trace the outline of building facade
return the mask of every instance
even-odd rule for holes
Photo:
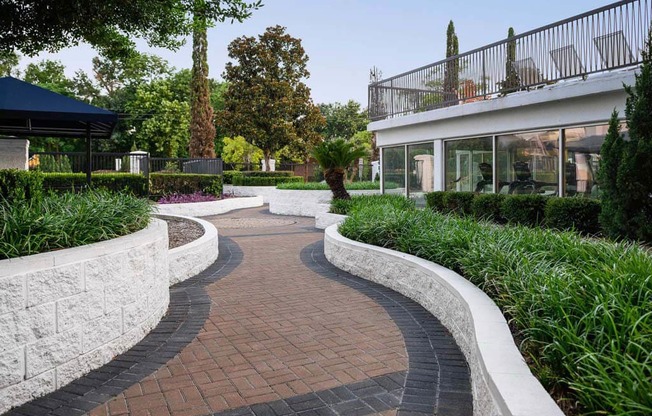
[[[596,176],[600,158],[600,149],[608,128],[607,124],[614,109],[624,118],[626,94],[622,85],[634,85],[636,72],[641,63],[652,15],[651,2],[644,0],[620,2],[384,80],[371,84],[369,90],[370,130],[376,133],[376,144],[381,150],[381,179],[385,193],[403,193],[421,201],[424,193],[434,190],[443,190],[572,196],[595,196],[600,188]],[[627,135],[626,123],[621,130]]]

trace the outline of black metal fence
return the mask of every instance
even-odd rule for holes
[[[223,164],[221,159],[177,158],[159,158],[151,157],[145,152],[136,152],[134,153],[92,153],[91,158],[91,170],[95,173],[117,173],[117,172],[149,175],[150,172],[175,173],[222,174]],[[82,152],[34,152],[30,154],[29,166],[30,170],[39,170],[43,172],[84,173],[87,169],[86,153]]]
[[[596,73],[640,64],[652,17],[651,0],[628,0],[622,1],[449,58],[369,85],[369,116],[372,121],[476,101],[489,99],[519,90],[525,90],[571,78],[582,77]]]

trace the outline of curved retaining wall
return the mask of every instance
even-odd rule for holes
[[[169,303],[168,258],[168,236],[165,221],[154,219],[147,228],[130,235],[86,246],[0,261],[0,413],[34,398],[48,393],[65,385],[93,369],[101,366],[139,342],[160,320],[166,311]]]
[[[299,216],[314,217],[319,213],[327,213],[329,209],[332,196],[331,190],[323,190],[319,191],[311,190],[281,190],[271,186],[241,186],[225,185],[224,192],[230,192],[237,196],[248,196],[257,195],[262,196],[264,203],[269,203],[269,209],[271,214]],[[380,194],[379,190],[364,190],[360,191],[348,191],[352,195],[359,195]]]
[[[253,195],[252,197],[244,198],[229,198],[222,200],[207,202],[203,202],[176,204],[158,204],[156,212],[162,214],[178,215],[196,217],[209,216],[222,214],[233,210],[256,207],[262,206],[264,202],[262,197]]]
[[[216,261],[219,253],[218,246],[218,231],[214,225],[202,219],[179,215],[164,215],[158,214],[157,217],[164,219],[173,219],[178,218],[193,221],[201,225],[204,230],[204,234],[199,238],[187,244],[168,250],[169,276],[169,285],[171,286],[187,279],[203,271]]]
[[[355,275],[388,287],[416,301],[438,318],[450,331],[465,355],[471,371],[475,415],[563,416],[562,412],[539,382],[531,373],[514,343],[511,333],[505,320],[499,309],[487,295],[458,274],[437,264],[406,254],[361,243],[345,238],[338,233],[336,225],[331,225],[325,232],[325,255],[332,264]]]
[[[341,224],[347,217],[346,215],[334,214],[326,212],[327,213],[317,213],[315,216],[315,228],[320,229],[325,229],[334,224]]]

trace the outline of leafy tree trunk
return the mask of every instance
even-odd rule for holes
[[[265,168],[264,170],[269,172],[271,167],[270,164],[271,156],[271,152],[270,152],[267,150],[265,150],[264,153]]]
[[[324,176],[327,184],[328,184],[332,192],[334,199],[349,200],[351,198],[344,186],[344,174],[346,172],[342,169],[327,169]]]
[[[213,109],[211,105],[208,77],[207,52],[207,21],[205,13],[205,0],[196,0],[193,21],[193,63],[191,85],[191,95],[190,156],[200,158],[215,158],[214,140],[216,132],[213,120]]]

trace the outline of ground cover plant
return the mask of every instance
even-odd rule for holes
[[[539,380],[557,398],[562,397],[561,407],[569,414],[651,415],[652,410],[652,258],[647,249],[632,243],[615,243],[598,239],[586,239],[575,233],[513,225],[501,226],[467,217],[442,214],[431,210],[406,209],[395,204],[377,202],[347,210],[350,216],[340,227],[340,233],[351,239],[412,254],[443,265],[456,271],[485,291],[498,305],[511,323],[517,339],[523,340],[519,346]]]
[[[199,191],[191,194],[173,194],[162,197],[158,200],[158,204],[175,204],[184,203],[207,202],[216,201],[219,199],[217,196]]]
[[[147,200],[134,197],[130,195],[99,190],[93,190],[76,194],[70,193],[46,196],[40,199],[23,200],[0,204],[0,259],[11,258],[84,245],[114,238],[132,233],[146,227],[150,219],[150,206]]]
[[[305,183],[284,183],[277,185],[277,189],[294,190],[330,190],[329,184],[318,182],[307,182]],[[358,182],[345,183],[344,187],[348,190],[380,190],[380,181],[371,182],[373,181],[360,181]],[[385,189],[395,189],[399,186],[394,183],[385,183]]]

